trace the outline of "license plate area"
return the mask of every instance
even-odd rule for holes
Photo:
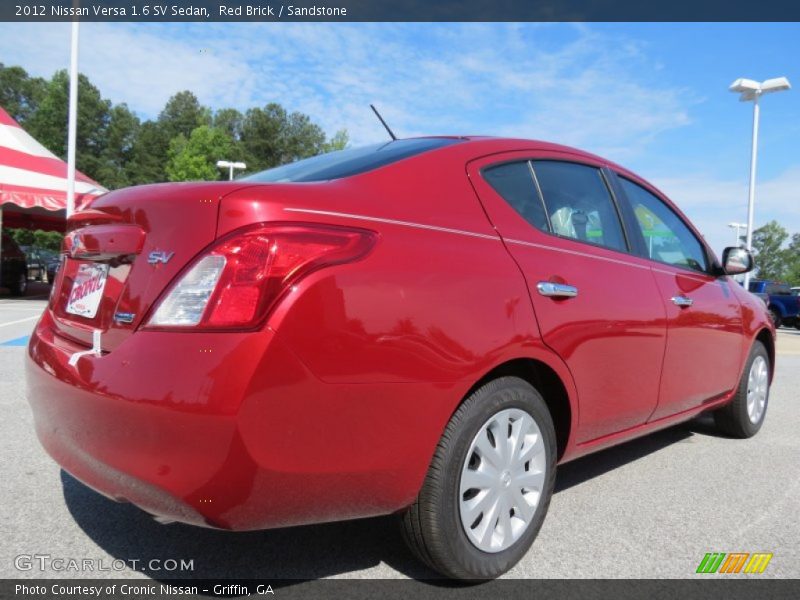
[[[79,264],[65,308],[66,313],[92,320],[96,315],[102,299],[109,271],[109,265],[101,263],[84,262]]]

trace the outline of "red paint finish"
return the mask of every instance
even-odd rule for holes
[[[467,392],[499,366],[525,364],[553,372],[566,392],[569,418],[560,432],[563,461],[683,420],[728,400],[756,334],[773,331],[761,302],[724,277],[685,272],[644,258],[546,234],[531,227],[481,178],[480,167],[516,157],[571,160],[631,173],[591,155],[541,142],[474,138],[358,175],[322,183],[255,184],[248,181],[148,186],[107,193],[71,222],[76,248],[63,267],[49,306],[32,335],[27,364],[28,394],[42,445],[65,469],[103,494],[132,502],[152,513],[194,524],[231,529],[255,529],[393,513],[409,505],[416,497],[445,424]],[[149,318],[196,262],[223,244],[228,262],[235,259],[240,228],[369,232],[370,250],[290,277],[257,326],[224,331],[200,327],[147,328]],[[78,266],[86,259],[109,264],[109,276],[97,316],[88,320],[64,312]],[[567,300],[548,299],[535,292],[538,281],[555,281],[579,286],[580,296]],[[101,353],[83,356],[71,367],[69,357],[91,347],[92,330],[101,330]],[[681,311],[666,301],[678,291],[693,297],[696,305]],[[222,279],[235,287],[238,275],[232,271]],[[242,261],[247,278],[261,278]],[[170,259],[149,261],[151,252]]]

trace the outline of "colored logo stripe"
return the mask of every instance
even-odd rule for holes
[[[744,570],[745,573],[763,573],[773,556],[773,553],[755,553],[751,555],[750,560]]]
[[[709,574],[719,573],[724,574],[740,573],[757,574],[763,573],[773,556],[773,553],[732,553],[728,554],[724,553],[706,553],[697,568],[696,573]]]
[[[722,562],[726,554],[724,553],[706,553],[703,559],[697,568],[696,573],[716,573]]]
[[[739,573],[744,565],[749,555],[748,553],[732,553],[728,554],[727,558],[720,569],[720,573]]]

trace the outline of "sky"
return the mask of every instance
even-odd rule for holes
[[[85,23],[81,25],[80,68],[109,100],[126,103],[142,118],[154,118],[171,95],[186,88],[194,92],[205,106],[246,108],[274,102],[307,114],[329,134],[347,128],[353,146],[382,140],[387,136],[367,105],[375,102],[397,135],[474,134],[520,137],[558,142],[594,152],[631,169],[663,190],[695,223],[718,254],[736,238],[728,222],[746,222],[752,118],[752,103],[742,103],[726,88],[737,78],[766,79],[784,75],[799,88],[762,98],[755,226],[775,219],[791,233],[800,231],[800,24],[715,23],[707,24],[388,23]],[[1,23],[0,28],[0,63],[23,66],[32,75],[48,77],[69,62],[69,23]]]

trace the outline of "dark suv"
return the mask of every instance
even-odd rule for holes
[[[12,295],[17,296],[24,295],[27,289],[27,282],[28,276],[26,255],[12,238],[6,234],[2,234],[2,247],[0,251],[0,287],[5,287],[9,289]]]

